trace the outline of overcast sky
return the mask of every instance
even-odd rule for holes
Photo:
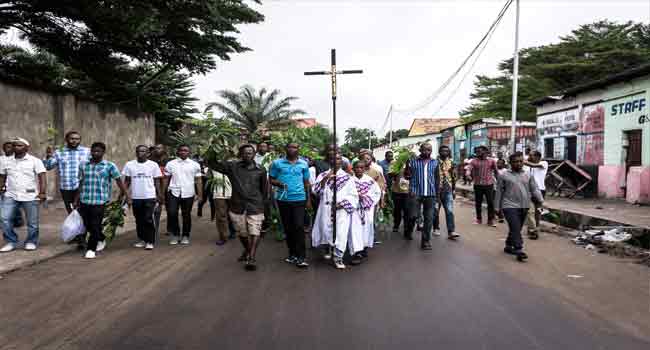
[[[254,51],[233,56],[231,61],[220,63],[218,69],[207,75],[195,77],[195,96],[200,99],[199,108],[216,99],[215,91],[223,89],[237,89],[244,84],[281,90],[282,94],[300,97],[295,106],[304,110],[324,124],[331,124],[331,104],[328,76],[303,76],[304,71],[329,69],[330,48],[337,48],[337,69],[364,69],[364,75],[339,76],[338,121],[339,135],[347,127],[369,127],[384,135],[381,129],[391,104],[406,109],[421,102],[435,91],[457,68],[494,21],[505,0],[461,1],[407,1],[357,1],[327,0],[267,1],[259,8],[267,20],[261,24],[242,27],[240,40]],[[579,25],[602,19],[621,21],[635,20],[647,23],[650,17],[650,0],[583,1],[579,0],[549,1],[521,0],[520,48],[558,42],[558,37],[568,33]],[[436,116],[455,116],[470,103],[469,95],[476,74],[495,75],[498,61],[510,57],[514,49],[515,8],[513,3],[472,72],[450,100],[449,95],[458,83],[454,83],[442,97],[415,115],[394,114],[394,128],[408,128],[413,117],[429,117],[442,107]]]

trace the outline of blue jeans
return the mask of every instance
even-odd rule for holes
[[[440,227],[439,214],[441,208],[444,208],[446,219],[447,232],[449,234],[456,231],[455,230],[454,214],[453,210],[454,202],[453,196],[451,192],[441,192],[439,199],[440,206],[436,206],[435,212],[434,229],[439,231]]]
[[[0,220],[4,239],[8,243],[18,244],[18,238],[14,228],[14,218],[20,208],[24,210],[26,214],[27,228],[28,235],[25,243],[32,243],[37,244],[39,236],[39,201],[16,201],[13,199],[5,196],[1,202],[1,207],[2,207]]]

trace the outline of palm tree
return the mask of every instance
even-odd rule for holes
[[[219,91],[218,94],[226,103],[214,102],[209,103],[206,107],[206,112],[215,108],[224,114],[226,118],[232,121],[235,126],[241,129],[245,129],[251,136],[261,129],[271,130],[288,124],[288,120],[292,117],[306,114],[303,110],[291,108],[291,102],[298,99],[297,97],[291,97],[279,98],[280,91],[275,89],[269,93],[267,89],[263,88],[258,92],[252,86],[243,86],[239,92],[228,90]]]

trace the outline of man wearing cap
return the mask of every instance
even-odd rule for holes
[[[46,201],[46,170],[41,160],[27,153],[30,145],[28,141],[22,138],[15,138],[12,142],[14,157],[4,161],[0,167],[0,194],[2,194],[0,222],[6,244],[0,249],[2,253],[9,252],[15,249],[18,244],[18,238],[14,228],[14,215],[21,207],[26,213],[28,235],[25,241],[24,249],[30,251],[36,250],[39,236],[39,201]]]

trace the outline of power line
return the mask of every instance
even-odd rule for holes
[[[444,91],[462,70],[468,62],[482,45],[490,36],[514,0],[507,0],[497,17],[488,30],[471,52],[463,61],[456,71],[430,96],[420,103],[409,109],[401,109],[393,108],[393,111],[409,114],[422,109],[430,104]]]
[[[451,100],[455,95],[461,87],[466,79],[473,71],[476,64],[480,58],[482,54],[487,47],[501,20],[503,16],[498,18],[497,26],[495,26],[495,30],[491,31],[485,43],[481,48],[467,71],[465,73],[456,87],[445,101],[432,115],[437,115]]]

